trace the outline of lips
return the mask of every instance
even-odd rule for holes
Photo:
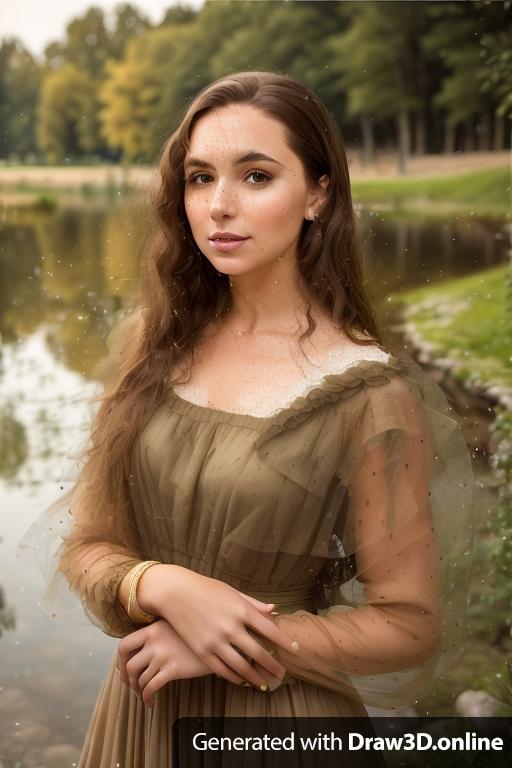
[[[225,240],[229,241],[244,240],[249,238],[244,237],[231,233],[219,233],[217,232],[207,239],[212,240]]]

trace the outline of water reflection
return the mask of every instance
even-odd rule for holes
[[[457,215],[452,218],[438,220],[391,216],[385,213],[365,212],[362,223],[363,236],[371,280],[375,285],[378,300],[383,299],[386,293],[436,282],[445,278],[465,275],[507,261],[507,239],[503,232],[503,222],[467,215]]]
[[[29,212],[9,213],[0,229],[0,332],[3,343],[0,360],[0,505],[3,512],[0,545],[0,614],[2,665],[0,672],[0,741],[3,757],[15,761],[28,753],[57,767],[61,760],[76,759],[102,678],[117,641],[97,631],[83,615],[79,602],[70,598],[69,612],[56,620],[45,616],[39,602],[43,583],[37,569],[22,568],[14,553],[17,542],[38,514],[62,492],[71,473],[72,457],[85,442],[90,414],[88,401],[98,390],[91,373],[104,350],[104,338],[119,308],[125,305],[137,286],[138,264],[146,232],[145,208],[132,201],[105,209],[95,206],[62,208],[53,213]],[[378,302],[396,288],[428,283],[506,260],[506,245],[499,222],[459,216],[437,222],[409,219],[396,220],[386,214],[363,212],[361,224],[372,293]],[[43,751],[60,745],[62,751],[52,753]]]

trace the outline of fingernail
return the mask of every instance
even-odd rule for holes
[[[271,611],[270,614],[273,615],[278,615],[278,611]]]
[[[299,648],[299,644],[295,641],[293,641],[291,645],[292,649],[294,650],[298,650]]]

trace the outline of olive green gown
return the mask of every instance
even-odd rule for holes
[[[157,692],[154,706],[148,709],[132,689],[121,683],[114,653],[97,700],[83,746],[80,768],[168,768],[171,764],[172,723],[181,716],[367,716],[366,705],[392,709],[421,700],[433,684],[458,658],[464,646],[467,591],[472,535],[473,477],[470,457],[457,419],[440,386],[407,355],[368,352],[366,357],[327,375],[285,407],[266,417],[215,409],[186,400],[170,388],[166,401],[156,410],[136,442],[127,472],[133,502],[129,522],[139,541],[133,548],[116,544],[89,557],[87,569],[77,567],[80,556],[94,552],[94,537],[72,536],[58,552],[59,565],[73,591],[79,595],[88,618],[109,635],[120,638],[137,629],[116,600],[117,586],[130,568],[142,558],[177,564],[230,584],[245,593],[277,605],[279,626],[301,644],[298,654],[282,650],[262,637],[261,641],[288,670],[283,684],[272,692],[238,686],[214,675],[171,681]]]

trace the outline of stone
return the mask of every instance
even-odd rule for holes
[[[501,706],[500,702],[487,692],[482,690],[473,690],[469,689],[460,693],[455,702],[455,711],[458,716],[469,717],[491,717],[496,716]]]

